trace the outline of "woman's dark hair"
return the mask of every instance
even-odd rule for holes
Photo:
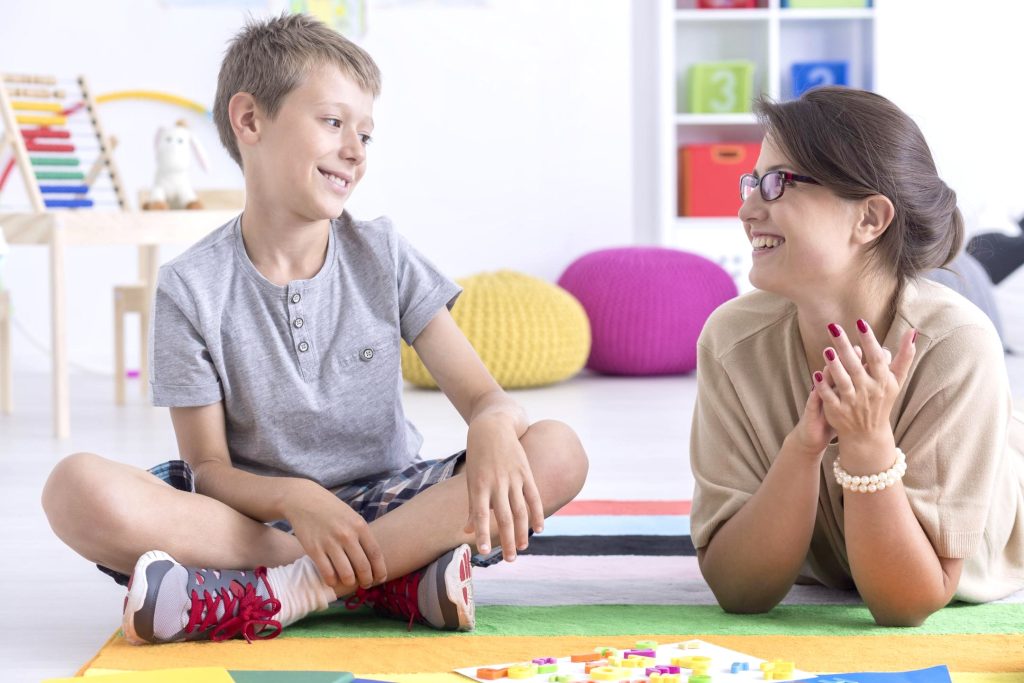
[[[813,177],[841,197],[856,200],[878,194],[887,197],[895,206],[895,215],[889,227],[869,248],[879,265],[897,272],[900,289],[906,280],[926,271],[945,266],[959,253],[964,237],[964,222],[957,205],[956,193],[938,176],[931,152],[920,130],[911,118],[886,98],[871,92],[841,87],[823,87],[807,91],[798,100],[776,103],[763,96],[755,100],[754,109],[768,137],[795,166],[795,170]]]

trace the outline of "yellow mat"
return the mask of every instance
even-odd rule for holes
[[[360,676],[409,683],[464,683],[465,679],[451,672],[454,668],[523,660],[544,656],[564,656],[599,646],[628,647],[637,640],[649,639],[664,643],[695,638],[765,659],[783,658],[795,662],[798,668],[813,672],[902,671],[944,664],[953,672],[977,674],[1013,674],[990,679],[1002,683],[1024,683],[1024,635],[903,635],[900,630],[877,636],[730,636],[691,634],[609,637],[577,636],[506,636],[454,635],[431,638],[279,638],[247,645],[244,641],[187,643],[152,646],[131,646],[116,634],[79,673],[213,666],[229,669],[304,670],[349,670]],[[960,679],[965,683],[978,683],[981,679],[971,677]]]

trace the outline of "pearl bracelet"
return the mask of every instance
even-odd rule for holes
[[[894,486],[904,475],[906,471],[906,459],[902,450],[897,447],[895,463],[887,470],[877,474],[857,476],[851,475],[841,467],[839,457],[834,461],[833,470],[836,482],[845,490],[863,493],[881,491],[888,487]]]

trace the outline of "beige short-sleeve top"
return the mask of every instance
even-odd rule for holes
[[[918,330],[917,351],[907,380],[893,407],[891,422],[897,446],[906,453],[907,469],[903,482],[912,509],[939,556],[966,560],[956,596],[971,603],[995,600],[1024,587],[1024,418],[1014,413],[1002,346],[992,323],[976,306],[946,287],[925,279],[908,282],[897,304],[897,313],[882,345],[895,350],[907,329]],[[698,343],[698,392],[691,435],[691,465],[696,482],[690,524],[695,547],[706,547],[716,530],[737,512],[757,489],[803,410],[811,383],[794,303],[776,295],[758,290],[725,303],[709,317]],[[853,588],[843,532],[843,491],[830,474],[840,446],[832,444],[823,456],[818,514],[803,573],[828,586]]]

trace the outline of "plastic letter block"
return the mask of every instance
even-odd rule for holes
[[[793,662],[777,659],[770,662],[764,662],[759,666],[764,675],[764,680],[786,680],[792,677],[795,666]]]
[[[681,674],[672,674],[655,672],[649,676],[650,683],[680,683],[681,679]]]
[[[572,676],[568,674],[557,674],[551,675],[548,679],[549,683],[568,683],[572,680]]]
[[[585,653],[573,655],[570,656],[570,662],[579,663],[595,661],[603,658],[601,654],[594,652],[596,653]]]
[[[558,671],[558,665],[554,663],[548,664],[541,664],[537,666],[537,671],[539,674],[554,673]]]
[[[607,660],[597,660],[593,662],[589,662],[585,663],[585,673],[589,674],[593,669],[601,667],[609,666],[610,662]]]
[[[646,668],[646,675],[651,676],[655,674],[663,675],[668,674],[680,674],[680,666],[664,665],[657,665]]]
[[[634,647],[639,650],[652,650],[658,647],[658,643],[656,641],[648,640],[642,640],[635,643]]]
[[[488,680],[495,680],[507,677],[508,673],[508,668],[479,668],[476,673],[477,678]]]
[[[524,679],[534,677],[538,672],[538,666],[531,663],[532,664],[521,664],[508,667],[508,678],[513,679]]]
[[[711,662],[711,658],[706,656],[688,656],[684,657],[676,657],[671,659],[671,664],[689,669],[706,668],[710,666]]]

